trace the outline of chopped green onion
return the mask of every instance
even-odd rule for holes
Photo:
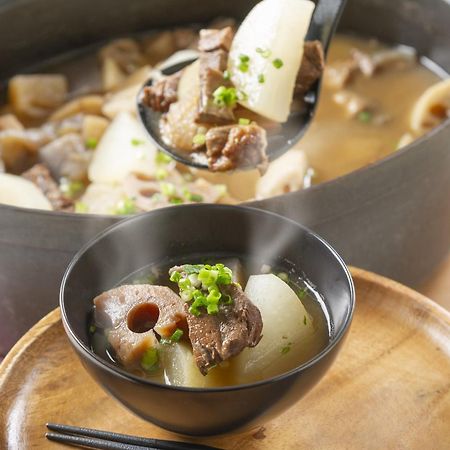
[[[259,74],[258,77],[258,81],[261,85],[262,84],[265,82],[265,78],[264,74]]]
[[[76,202],[75,205],[75,212],[78,213],[85,213],[89,212],[89,208],[88,207],[85,203],[81,202]]]
[[[280,69],[284,64],[282,60],[278,58],[277,58],[275,59],[274,59],[272,63],[273,65],[276,69]]]
[[[172,335],[168,338],[162,338],[160,341],[161,344],[171,344],[175,343],[179,341],[183,335],[183,330],[177,328]]]
[[[307,288],[305,287],[301,288],[297,293],[297,294],[300,300],[304,299],[306,297],[307,293]]]
[[[357,117],[360,122],[365,123],[369,123],[372,119],[372,113],[368,111],[362,111],[358,113]]]
[[[140,364],[143,369],[149,372],[151,372],[158,369],[159,367],[159,363],[158,365],[159,359],[158,351],[156,348],[152,347],[147,349],[142,356]]]
[[[85,186],[83,182],[79,181],[69,181],[65,180],[61,182],[60,187],[61,192],[66,196],[70,198],[72,198],[76,197],[84,190]]]
[[[231,76],[230,72],[227,70],[226,69],[223,73],[223,77],[225,81],[226,81],[230,80]]]
[[[173,197],[171,198],[170,198],[169,202],[172,204],[183,204],[184,202],[184,200],[182,198],[178,197]]]
[[[202,146],[205,144],[206,140],[206,135],[204,134],[196,134],[193,139],[193,144],[197,145],[198,146]]]
[[[231,87],[228,88],[224,86],[219,86],[213,93],[213,100],[216,105],[223,107],[235,107],[238,97],[236,89],[237,88]]]
[[[172,160],[172,158],[168,155],[167,154],[162,152],[159,152],[156,154],[155,161],[158,164],[169,164]]]
[[[162,182],[161,184],[160,182],[160,187],[161,193],[167,197],[170,197],[175,196],[176,192],[176,189],[174,184],[166,182]]]
[[[96,148],[98,144],[98,140],[96,138],[92,138],[92,137],[86,140],[85,144],[88,149],[94,149]]]
[[[246,118],[239,118],[239,122],[238,120],[239,125],[248,125],[250,124],[250,120]]]
[[[304,320],[303,321],[304,325],[307,325],[307,318],[305,314],[304,316]]]
[[[269,58],[271,55],[271,51],[268,49],[256,48],[256,52],[259,54],[264,58]]]
[[[283,355],[288,353],[291,349],[291,343],[287,344],[289,345],[284,346],[281,350],[281,354],[283,354]]]
[[[285,272],[281,272],[276,275],[283,281],[287,283],[288,283],[289,279],[289,277],[287,273]]]
[[[169,174],[167,170],[163,168],[158,168],[155,173],[156,179],[160,181],[165,179],[167,178]]]
[[[238,69],[242,72],[244,73],[248,72],[249,68],[249,64],[246,62],[242,62],[238,65]]]
[[[96,329],[96,326],[93,324],[91,324],[89,328],[89,333],[91,334],[95,333]]]
[[[137,146],[145,144],[145,141],[135,138],[133,138],[131,139],[131,143],[133,146]]]
[[[187,188],[183,190],[184,197],[185,197],[187,201],[196,202],[202,202],[203,200],[203,196],[199,194],[194,193],[190,192]]]
[[[248,63],[250,61],[250,57],[248,55],[242,54],[239,57],[240,61],[246,63]]]
[[[222,264],[208,265],[210,264],[200,264],[198,265],[185,265],[170,274],[170,280],[177,282],[182,300],[186,302],[192,302],[189,308],[189,312],[196,316],[201,314],[200,308],[205,308],[208,314],[218,314],[220,304],[228,305],[232,303],[232,298],[227,294],[222,294],[219,287],[220,286],[228,285],[232,283],[232,270]]]
[[[126,197],[118,202],[114,210],[114,213],[118,215],[127,215],[134,214],[138,211],[137,210],[134,200],[128,197]]]

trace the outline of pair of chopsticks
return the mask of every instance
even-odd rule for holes
[[[214,447],[198,444],[141,437],[105,431],[52,423],[47,423],[47,427],[50,431],[46,433],[47,439],[60,443],[81,447],[97,449],[116,450],[214,450],[222,450]]]

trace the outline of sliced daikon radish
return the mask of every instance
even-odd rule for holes
[[[450,116],[450,77],[449,79],[443,80],[433,85],[426,90],[416,102],[411,114],[410,123],[410,127],[416,134],[420,135],[425,133],[438,125]]]
[[[145,175],[151,175],[155,170],[155,164],[156,148],[150,141],[142,125],[130,114],[126,112],[122,112],[116,116],[111,125],[107,128],[98,144],[88,171],[89,178],[92,182],[113,184],[122,182],[125,177],[131,173],[139,173]]]
[[[265,117],[278,122],[283,122],[287,120],[294,91],[295,80],[302,60],[304,39],[308,29],[315,3],[307,0],[263,0],[252,9],[239,28],[234,38],[230,51],[228,65],[232,80],[241,98],[240,103],[249,109]]]
[[[195,363],[191,349],[189,345],[183,342],[180,342],[172,345],[161,345],[159,353],[162,365],[165,371],[166,380],[169,384],[177,386],[200,387],[202,388],[207,387],[219,386],[216,371],[221,369],[213,369],[205,376],[202,375]]]
[[[260,310],[263,322],[262,340],[253,348],[247,348],[233,360],[234,370],[243,376],[246,381],[257,378],[261,379],[279,374],[294,367],[296,362],[295,357],[299,346],[308,346],[314,338],[314,329],[312,320],[299,298],[289,285],[273,274],[252,275],[248,281],[244,292]]]
[[[4,173],[0,173],[0,203],[20,207],[47,210],[52,210],[51,204],[41,191],[31,182],[19,176]]]
[[[186,67],[183,72],[179,82],[177,91],[178,101],[183,101],[193,96],[198,97],[199,95],[199,68],[200,64],[198,60]]]

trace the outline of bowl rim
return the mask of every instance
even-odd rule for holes
[[[67,335],[72,344],[79,351],[95,365],[118,377],[130,382],[151,386],[158,388],[178,391],[204,393],[237,391],[265,385],[270,385],[287,379],[310,368],[331,352],[339,343],[347,332],[351,323],[355,307],[355,289],[352,277],[348,268],[343,259],[328,242],[305,226],[281,215],[273,212],[247,206],[202,203],[198,204],[179,205],[179,207],[187,210],[196,209],[206,209],[243,211],[247,214],[255,214],[269,216],[289,223],[311,235],[325,247],[337,261],[343,271],[350,293],[349,303],[343,325],[331,338],[325,348],[309,360],[290,370],[269,378],[250,383],[219,387],[203,388],[162,384],[130,373],[121,368],[110,363],[96,354],[86,346],[73,330],[66,312],[65,303],[65,287],[73,269],[84,254],[98,242],[115,230],[126,227],[129,222],[141,220],[145,220],[148,216],[163,215],[170,211],[174,211],[173,207],[167,207],[130,217],[108,227],[86,243],[73,257],[66,269],[60,285],[59,301],[62,321]]]

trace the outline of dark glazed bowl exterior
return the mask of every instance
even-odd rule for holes
[[[65,274],[60,291],[60,302],[63,324],[71,342],[86,369],[106,390],[136,414],[162,427],[181,434],[198,435],[222,434],[234,430],[244,430],[263,424],[295,403],[319,381],[335,358],[350,324],[354,307],[354,290],[351,276],[338,254],[323,240],[300,225],[278,215],[252,208],[212,205],[198,205],[167,208],[137,216],[112,227],[98,236],[76,255]],[[328,346],[309,362],[283,375],[253,384],[211,389],[184,388],[162,385],[131,375],[100,358],[90,350],[88,334],[89,317],[92,310],[92,299],[100,293],[112,287],[129,274],[151,263],[182,256],[216,253],[252,256],[262,261],[287,260],[304,273],[322,295],[331,319],[332,335]]]
[[[258,208],[274,211],[304,224],[326,238],[349,263],[390,277],[410,285],[419,283],[447,253],[450,245],[450,126],[449,122],[406,148],[375,164],[330,182],[303,191],[249,204]],[[152,28],[206,21],[220,15],[241,18],[255,4],[256,0],[130,0],[125,4],[119,0],[78,1],[40,0],[0,0],[0,62],[0,80],[51,57],[106,39]],[[121,218],[39,212],[0,205],[0,355],[5,353],[14,342],[35,322],[57,304],[58,289],[64,269],[77,250],[93,236]],[[389,43],[400,43],[416,47],[420,53],[450,72],[450,5],[447,0],[348,0],[340,26],[341,30],[378,38]],[[34,42],[30,46],[30,34]]]

